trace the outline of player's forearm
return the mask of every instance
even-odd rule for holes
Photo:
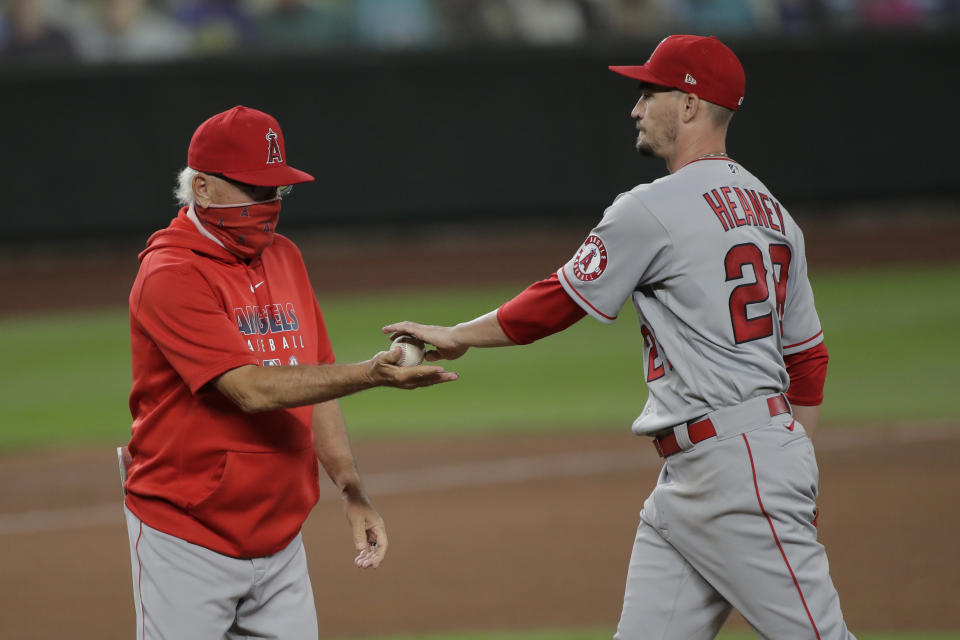
[[[493,347],[512,346],[516,344],[505,334],[497,318],[497,309],[468,322],[458,324],[451,328],[452,339],[459,345],[465,347]]]
[[[314,447],[321,465],[337,488],[347,497],[354,492],[362,491],[359,474],[350,445],[342,413],[336,400],[315,405],[312,424],[314,435]]]
[[[817,427],[820,411],[820,405],[814,406],[804,406],[794,404],[792,406],[794,418],[802,424],[808,435],[812,437]]]
[[[497,309],[467,322],[461,323],[452,327],[435,325],[427,325],[406,321],[389,324],[382,328],[383,333],[390,335],[399,334],[411,335],[436,348],[427,352],[426,359],[432,361],[443,359],[455,359],[461,357],[470,347],[493,347],[512,346],[516,344],[505,334],[497,318]]]
[[[248,365],[226,372],[215,381],[215,386],[238,405],[244,412],[259,412],[321,403],[376,386],[369,374],[368,362],[351,364],[290,366],[286,367],[263,367]]]

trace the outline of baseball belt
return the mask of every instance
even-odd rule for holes
[[[697,443],[717,435],[717,429],[709,417],[686,424],[691,445]],[[665,458],[683,451],[674,429],[665,434],[654,437],[653,443],[659,455]],[[790,412],[789,405],[783,393],[766,399],[767,406],[771,417]]]

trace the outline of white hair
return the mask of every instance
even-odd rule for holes
[[[193,189],[193,178],[199,174],[198,171],[189,167],[185,167],[180,172],[177,179],[177,183],[174,189],[174,194],[178,202],[182,206],[188,206],[195,203],[195,195]]]

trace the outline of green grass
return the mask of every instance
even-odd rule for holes
[[[960,411],[955,400],[960,376],[957,366],[960,359],[960,266],[918,268],[889,268],[878,272],[856,271],[828,274],[812,279],[818,308],[831,356],[823,415],[826,422],[839,424],[912,421],[958,421]]]
[[[366,640],[610,640],[613,634],[609,631],[558,631],[475,633],[444,634],[436,635],[409,635],[372,638]],[[960,633],[928,633],[904,632],[895,633],[857,634],[858,640],[958,640]],[[725,631],[718,636],[718,640],[756,640],[757,636],[750,631]]]
[[[366,432],[381,434],[417,432],[459,433],[511,429],[585,429],[629,424],[642,408],[646,395],[642,374],[633,361],[641,348],[639,333],[630,315],[624,315],[624,321],[608,327],[592,321],[582,321],[569,330],[529,346],[504,349],[477,349],[444,366],[461,374],[460,381],[412,393],[386,388],[344,399],[342,403],[350,424]],[[331,334],[344,341],[337,358],[355,360],[370,357],[371,345],[387,346],[386,339],[374,343],[384,321],[408,319],[448,325],[485,313],[516,293],[516,288],[504,289],[410,297],[401,295],[327,303],[325,310]]]
[[[0,351],[3,355],[3,366],[0,372],[0,450],[6,449],[68,443],[124,441],[128,439],[130,418],[126,403],[130,388],[129,330],[126,311],[104,311],[88,313],[63,313],[0,320]]]
[[[460,381],[414,392],[380,388],[342,400],[350,431],[360,436],[443,434],[568,429],[627,428],[647,398],[641,369],[641,344],[633,310],[627,307],[616,324],[608,327],[588,318],[560,334],[526,347],[472,351],[447,367],[462,374]],[[885,423],[960,423],[960,405],[954,401],[959,376],[955,364],[960,354],[960,266],[877,269],[819,273],[812,279],[831,357],[822,422],[825,426]],[[9,317],[0,321],[0,351],[5,366],[0,371],[0,450],[67,444],[123,442],[128,436],[129,348],[126,310]],[[453,292],[416,292],[336,298],[325,296],[321,301],[339,361],[364,360],[388,344],[378,331],[387,322],[405,319],[450,324],[483,314],[515,294],[519,287]]]

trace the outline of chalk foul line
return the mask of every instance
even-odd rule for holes
[[[587,476],[656,468],[660,461],[638,454],[637,450],[608,450],[497,459],[429,467],[425,468],[364,474],[364,483],[369,494],[373,497],[518,483],[540,479]],[[118,484],[118,496],[116,502],[91,505],[0,514],[0,535],[18,535],[79,529],[123,523],[122,503]],[[331,501],[339,498],[333,490],[321,491],[321,500]]]
[[[364,483],[371,497],[511,484],[554,478],[577,477],[634,471],[648,471],[659,467],[660,459],[632,447],[627,449],[574,452],[485,460],[398,471],[390,471],[364,474]],[[89,528],[123,523],[122,505],[118,488],[117,501],[99,504],[0,514],[0,535],[23,535]],[[853,429],[838,431],[815,437],[815,445],[818,453],[851,450],[868,444],[948,440],[958,437],[955,429],[904,429],[889,430],[866,437],[866,433]],[[334,491],[321,491],[321,500],[330,501],[339,499]]]

